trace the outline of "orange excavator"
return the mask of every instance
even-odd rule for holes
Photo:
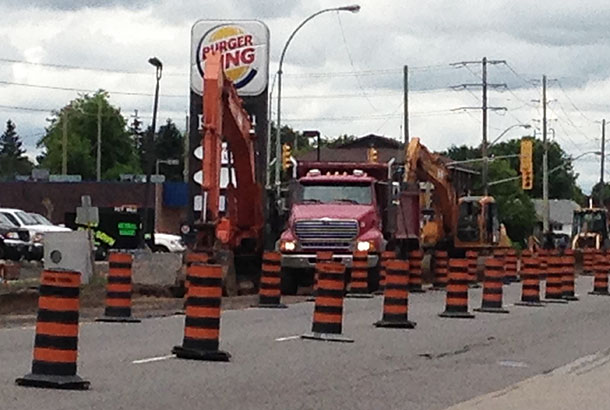
[[[252,124],[233,83],[223,75],[221,53],[208,53],[206,60],[203,93],[203,127],[202,144],[204,153],[202,163],[202,196],[203,200],[201,218],[195,225],[198,233],[196,249],[212,253],[220,249],[233,252],[236,258],[242,254],[254,255],[262,252],[262,236],[264,223],[263,212],[263,189],[256,180],[255,165],[255,136],[252,132]],[[220,212],[221,191],[220,178],[222,163],[222,140],[228,144],[229,180],[225,196],[225,213]]]
[[[497,213],[497,206],[493,197],[487,196],[467,196],[459,198],[451,182],[451,174],[448,167],[438,154],[434,154],[421,144],[419,138],[412,138],[407,148],[407,161],[405,165],[404,183],[419,190],[418,181],[430,182],[434,186],[433,199],[433,214],[428,216],[421,229],[420,243],[423,248],[442,248],[459,250],[492,248],[499,245],[500,239],[500,226]]]

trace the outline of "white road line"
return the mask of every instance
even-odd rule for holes
[[[172,354],[172,355],[163,356],[150,358],[145,359],[137,360],[132,361],[132,364],[140,364],[154,362],[170,359],[175,357],[176,356]]]
[[[294,336],[283,337],[275,339],[275,341],[282,342],[280,341],[285,341],[298,339],[302,336],[298,335],[294,335]]]

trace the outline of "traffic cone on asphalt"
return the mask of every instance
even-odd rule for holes
[[[518,282],[519,278],[517,270],[518,268],[518,257],[517,253],[515,249],[511,247],[511,248],[507,249],[505,259],[505,269],[504,282],[507,283]]]
[[[341,263],[335,262],[319,263],[318,295],[316,297],[313,317],[312,332],[300,336],[305,339],[342,342],[353,342],[353,340],[342,335],[343,306],[345,266]]]
[[[539,249],[537,257],[539,261],[539,280],[542,281],[546,280],[546,278],[548,270],[548,258],[549,254],[548,250],[544,249]]]
[[[502,307],[503,291],[503,269],[504,267],[501,261],[493,258],[488,258],[485,262],[485,268],[484,272],[485,276],[483,287],[481,308],[474,310],[478,311],[490,313],[508,313],[510,312]]]
[[[527,251],[524,251],[521,256],[522,266],[521,270],[522,288],[522,292],[521,301],[514,304],[520,306],[541,307],[545,306],[540,302],[540,267],[539,260],[533,256],[531,252]]]
[[[349,290],[346,296],[353,298],[371,298],[374,296],[368,292],[368,277],[369,273],[368,264],[368,252],[364,251],[357,251],[353,253],[350,285]]]
[[[553,250],[548,258],[548,264],[544,303],[568,303],[567,300],[563,299],[562,286],[562,261],[557,251]]]
[[[259,303],[253,307],[268,308],[286,308],[287,306],[281,303],[281,253],[277,252],[264,252],[261,276],[259,290]]]
[[[171,350],[178,358],[211,361],[229,361],[231,354],[219,350],[219,339],[222,291],[222,265],[212,265],[192,264],[189,273],[190,284],[187,295],[184,335],[182,346],[176,346]]]
[[[434,256],[434,271],[433,290],[445,290],[447,286],[448,276],[448,254],[446,251],[436,250]]]
[[[606,260],[607,255],[605,251],[599,251],[594,254],[594,288],[592,292],[588,293],[592,295],[597,295],[610,296],[608,289],[608,275],[609,265]]]
[[[387,268],[386,285],[384,294],[383,313],[382,319],[374,324],[377,327],[402,328],[414,328],[416,323],[408,320],[409,272],[409,261],[391,260],[387,262]]]
[[[105,322],[140,322],[140,320],[132,317],[132,266],[133,256],[126,252],[111,252],[108,257],[109,261],[109,268],[106,291],[107,291],[105,312],[103,317],[95,319],[96,321]]]
[[[377,291],[373,292],[373,294],[384,294],[385,284],[386,286],[387,266],[387,262],[391,260],[396,258],[396,253],[393,251],[385,251],[381,253],[380,268],[379,285]]]
[[[596,250],[591,248],[586,248],[582,251],[583,259],[583,275],[594,275],[595,269]]]
[[[77,366],[77,350],[79,326],[79,309],[80,273],[74,271],[55,269],[43,271],[40,280],[37,321],[33,355],[32,372],[23,377],[16,379],[16,383],[21,386],[62,389],[85,390],[89,388],[90,382],[83,379],[76,374]]]
[[[425,291],[422,286],[423,285],[422,272],[422,268],[423,252],[420,250],[414,250],[409,253],[409,266],[410,270],[409,275],[409,291],[415,293],[424,293]]]
[[[204,252],[196,252],[190,251],[186,253],[185,260],[186,267],[185,288],[186,292],[188,292],[189,279],[188,275],[189,267],[194,264],[205,264],[209,263],[209,259],[210,259],[208,254]]]
[[[317,294],[319,269],[318,266],[319,263],[327,262],[331,262],[333,258],[333,253],[330,251],[318,251],[316,254],[316,261],[314,270],[313,285],[312,295],[305,300],[310,301],[314,301]]]
[[[501,262],[503,266],[503,282],[506,282],[506,258],[507,250],[504,248],[497,248],[493,250],[493,258]]]
[[[446,308],[444,312],[438,315],[441,317],[454,318],[475,318],[468,310],[468,296],[469,284],[468,265],[469,263],[467,259],[449,259],[449,277],[446,295]]]
[[[575,262],[574,251],[570,249],[567,249],[562,257],[562,294],[564,299],[571,301],[576,301],[580,299],[575,295]]]
[[[478,282],[478,277],[477,273],[478,269],[478,252],[474,250],[466,251],[466,258],[468,262],[468,275],[469,287],[474,288],[479,288],[480,286]]]

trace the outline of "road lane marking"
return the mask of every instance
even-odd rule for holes
[[[155,362],[165,360],[176,357],[173,353],[172,355],[163,356],[150,358],[137,360],[132,361],[132,364],[139,364]]]
[[[518,361],[504,360],[505,361],[500,361],[499,360],[498,365],[506,367],[519,368],[528,368],[529,366],[527,363]]]
[[[293,336],[283,337],[275,339],[275,341],[281,342],[284,341],[293,340],[301,338],[301,336],[299,335],[295,335]]]

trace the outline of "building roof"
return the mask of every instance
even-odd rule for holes
[[[563,224],[571,224],[573,217],[573,211],[579,209],[580,207],[575,201],[564,199],[551,199],[549,202],[549,208],[550,220],[553,222]],[[542,220],[543,216],[543,199],[535,199],[533,200],[538,220]]]

